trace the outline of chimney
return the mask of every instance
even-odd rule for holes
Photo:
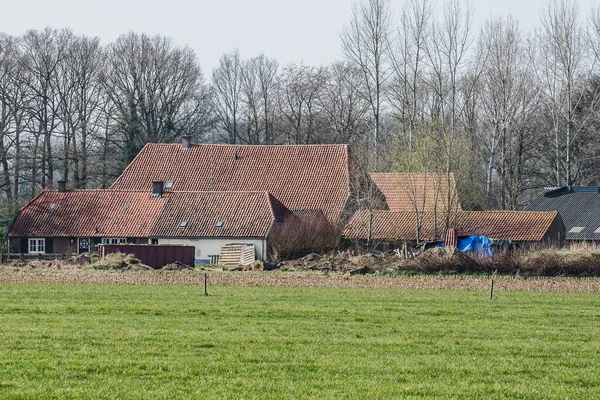
[[[152,182],[152,196],[162,197],[163,193],[163,187],[164,183],[163,181],[155,180],[153,181]]]
[[[57,189],[58,193],[64,193],[66,192],[66,188],[67,182],[66,180],[60,180],[56,183],[58,183]]]
[[[181,149],[183,149],[185,150],[189,148],[192,143],[192,136],[188,135],[184,135],[181,139]]]

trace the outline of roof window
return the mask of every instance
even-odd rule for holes
[[[164,188],[166,190],[172,190],[174,182],[175,181],[169,180],[171,181],[167,181]]]
[[[600,234],[600,227],[599,227],[593,232],[596,234]]]
[[[219,228],[223,227],[224,223],[223,221],[218,221],[215,223],[215,227]]]
[[[54,211],[55,207],[56,209],[56,204],[54,203],[52,203],[49,208],[50,213],[51,212]]]
[[[581,233],[584,229],[586,227],[575,227],[571,228],[568,232],[569,233]]]
[[[183,228],[187,227],[188,221],[182,221],[179,223],[179,227]]]
[[[125,210],[129,210],[130,208],[130,204],[125,204],[124,209]]]

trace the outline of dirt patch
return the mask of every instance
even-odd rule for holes
[[[209,272],[208,277],[209,294],[219,286],[257,286],[302,287],[356,288],[407,289],[447,290],[466,290],[489,291],[491,282],[490,278],[475,276],[441,276],[421,275],[396,277],[373,275],[326,275],[313,273],[251,272]],[[204,274],[193,271],[164,272],[159,270],[135,272],[131,271],[85,270],[60,271],[52,270],[9,270],[4,268],[0,270],[0,283],[52,283],[85,284],[164,285],[195,285],[202,286],[204,282]],[[509,291],[552,292],[600,292],[600,278],[566,278],[532,277],[528,278],[499,276],[494,279],[494,292]]]

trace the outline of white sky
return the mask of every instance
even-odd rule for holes
[[[193,1],[173,0],[162,1],[152,0],[9,0],[0,0],[0,31],[14,35],[20,35],[28,29],[40,29],[46,26],[71,28],[75,33],[101,37],[104,43],[112,41],[121,34],[132,30],[139,33],[160,34],[172,37],[176,44],[193,47],[207,78],[223,53],[238,47],[243,57],[252,57],[262,52],[284,64],[291,62],[303,62],[309,65],[327,64],[341,57],[339,33],[350,18],[352,0],[197,0]],[[475,29],[489,16],[512,15],[520,21],[522,30],[526,32],[538,24],[539,14],[548,0],[472,0],[475,14]],[[589,0],[582,0],[579,5],[583,16],[589,9]],[[405,0],[391,0],[395,11],[400,9]],[[597,4],[600,0],[591,0]]]

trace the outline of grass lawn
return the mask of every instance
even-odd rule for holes
[[[490,302],[486,292],[252,287],[211,287],[211,296],[204,297],[200,286],[148,286],[0,284],[0,398],[136,398],[159,399],[192,398],[253,399],[312,398],[316,399],[395,398],[490,398],[571,399],[600,398],[600,298],[597,294],[497,292],[497,299]]]

